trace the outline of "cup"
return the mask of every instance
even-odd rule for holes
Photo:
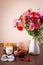
[[[6,54],[12,54],[13,50],[13,47],[11,46],[7,47],[6,48]]]

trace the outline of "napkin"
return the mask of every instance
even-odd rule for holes
[[[1,58],[1,61],[14,61],[15,59],[16,58],[12,55],[14,54],[10,55],[3,54]]]

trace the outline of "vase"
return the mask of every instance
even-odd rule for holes
[[[39,43],[36,37],[32,37],[31,35],[30,40],[31,38],[30,43],[29,50],[29,54],[35,55],[39,55],[40,53]]]

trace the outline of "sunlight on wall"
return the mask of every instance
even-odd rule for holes
[[[1,29],[0,36],[0,43],[3,42],[17,42],[25,40],[29,40],[29,37],[26,31],[23,31],[21,32],[16,29],[15,30],[12,24],[12,22],[15,18],[19,18],[20,15],[25,11],[31,8],[36,11],[37,11],[38,8],[40,8],[41,13],[43,10],[42,5],[43,7],[43,1],[41,0],[0,0],[1,4],[0,2],[1,10],[0,12],[1,16],[1,20],[0,25],[1,23],[0,31]]]

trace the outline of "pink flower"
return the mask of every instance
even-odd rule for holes
[[[34,23],[30,22],[29,29],[31,31],[35,30],[34,29]]]
[[[18,24],[17,19],[14,19],[13,21],[13,25],[15,28]]]
[[[35,15],[40,16],[40,13],[38,12],[35,13],[37,14]]]
[[[23,24],[24,25],[26,21],[24,20],[21,21],[21,19],[19,23],[18,21],[18,26],[22,26],[23,28]]]
[[[21,20],[18,24],[19,26],[23,26],[23,22]]]

